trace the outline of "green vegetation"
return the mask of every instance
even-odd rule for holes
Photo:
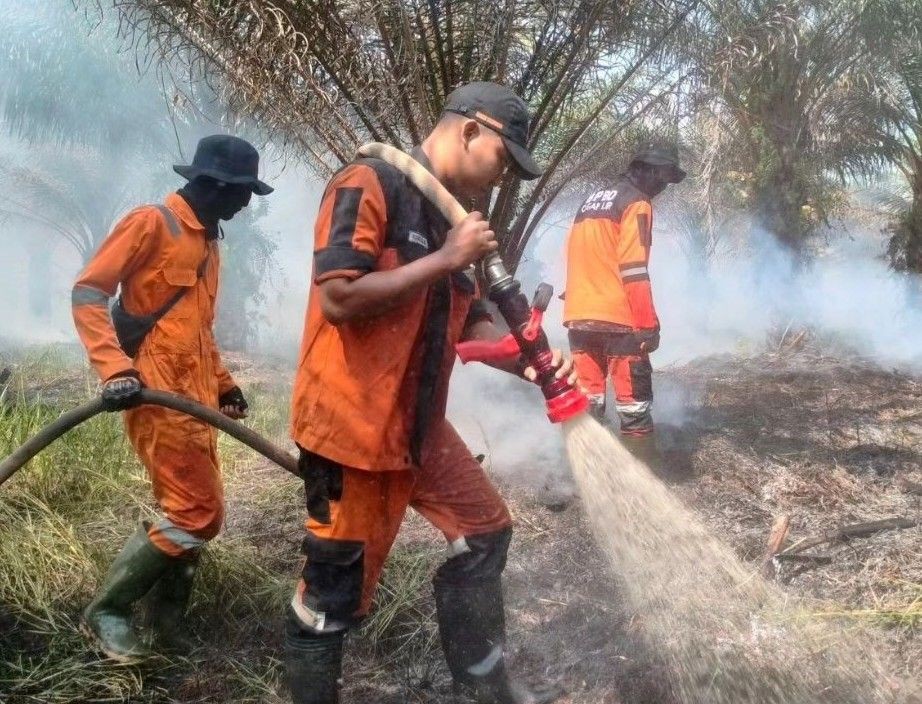
[[[254,456],[250,450],[224,435],[219,442],[228,495],[228,528],[205,552],[190,614],[191,627],[204,643],[190,658],[157,658],[140,666],[120,666],[98,659],[77,629],[79,613],[133,526],[140,520],[157,516],[147,478],[123,434],[119,416],[102,415],[72,431],[65,440],[56,442],[0,488],[0,684],[4,703],[103,702],[144,702],[152,704],[181,701],[273,702],[280,684],[280,626],[298,569],[303,505],[298,481]],[[396,550],[385,572],[376,613],[360,631],[354,647],[361,653],[403,667],[438,649],[428,582],[439,549],[430,543],[421,549],[404,546]],[[5,401],[0,406],[0,457],[7,453],[64,410],[84,401],[95,391],[95,380],[70,347],[29,350],[16,360]],[[253,411],[248,423],[259,432],[283,444],[287,425],[287,391],[256,382],[246,384]]]

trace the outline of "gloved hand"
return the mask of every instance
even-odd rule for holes
[[[132,369],[121,372],[110,378],[104,383],[101,394],[104,410],[111,412],[125,410],[131,408],[137,404],[137,398],[144,386],[139,374],[136,370]]]
[[[656,350],[659,346],[660,340],[660,332],[658,328],[652,329],[640,329],[635,331],[634,336],[638,344],[641,353],[649,354]]]
[[[218,403],[220,409],[223,414],[234,419],[242,419],[247,417],[248,404],[240,388],[236,386],[219,396]]]

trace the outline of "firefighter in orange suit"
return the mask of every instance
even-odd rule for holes
[[[647,144],[636,153],[627,170],[615,183],[592,194],[582,204],[570,230],[567,243],[567,277],[564,301],[564,320],[579,381],[590,398],[590,412],[601,421],[605,415],[606,378],[611,377],[622,436],[630,447],[644,456],[642,448],[652,446],[652,368],[648,357],[659,345],[660,326],[654,306],[648,269],[652,239],[653,216],[651,200],[669,185],[681,182],[686,174],[679,166],[676,147]]]
[[[459,340],[502,338],[463,269],[498,247],[488,223],[476,212],[453,229],[399,171],[377,159],[361,158],[345,167],[328,183],[316,222],[313,277],[292,404],[292,434],[301,450],[300,467],[305,480],[308,514],[304,569],[289,611],[285,636],[287,675],[295,704],[336,704],[345,632],[367,614],[381,570],[408,506],[425,516],[447,539],[448,557],[433,578],[442,646],[456,687],[475,694],[481,703],[534,704],[556,700],[559,691],[531,691],[510,676],[504,660],[505,631],[501,579],[511,535],[511,519],[504,502],[445,416],[449,377]],[[439,124],[412,154],[460,199],[483,198],[509,166],[522,178],[534,178],[542,173],[527,150],[529,116],[524,102],[504,86],[482,82],[462,86],[449,95]],[[573,375],[557,354],[558,378]]]
[[[273,190],[257,178],[258,153],[247,141],[227,135],[214,135],[200,140],[192,164],[173,168],[189,182],[158,205],[139,206],[119,221],[76,281],[71,295],[76,329],[103,384],[102,396],[108,410],[122,410],[128,437],[148,472],[163,518],[139,527],[115,560],[92,602],[84,609],[81,627],[107,656],[123,661],[150,654],[130,625],[132,605],[150,591],[151,620],[166,647],[190,645],[181,627],[201,547],[219,533],[223,520],[223,495],[214,428],[185,415],[156,406],[132,407],[142,387],[174,392],[219,409],[232,418],[245,418],[248,403],[222,363],[212,332],[215,302],[218,293],[220,220],[228,220],[248,204],[253,193],[265,196]],[[109,301],[120,287],[121,294],[110,314]]]

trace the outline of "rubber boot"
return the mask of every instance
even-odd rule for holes
[[[147,598],[147,625],[156,633],[158,642],[163,648],[174,652],[185,653],[194,649],[197,643],[189,632],[185,617],[185,613],[191,597],[199,556],[197,552],[187,556],[172,559],[165,571],[150,591]]]
[[[506,668],[504,656],[505,625],[502,593],[500,580],[496,578],[477,585],[463,586],[436,582],[435,591],[439,629],[446,660],[453,677],[456,693],[470,696],[480,704],[547,704],[560,698],[564,693],[555,687],[533,691],[511,677]]]
[[[604,395],[600,396],[591,395],[589,398],[589,404],[588,413],[601,424],[605,425],[606,409],[606,400]]]
[[[344,638],[346,631],[319,634],[311,630],[303,628],[290,608],[285,627],[285,662],[288,682],[293,704],[339,704],[339,682],[342,666]]]
[[[171,558],[156,548],[148,538],[146,527],[142,525],[131,537],[111,565],[96,596],[82,613],[81,628],[87,636],[91,638],[105,655],[117,661],[126,662],[149,656],[151,652],[140,640],[131,626],[132,606],[147,593],[172,562]]]
[[[663,470],[662,456],[657,443],[655,433],[649,433],[644,435],[630,435],[622,434],[619,438],[624,447],[637,459],[644,463],[654,474],[660,474]]]

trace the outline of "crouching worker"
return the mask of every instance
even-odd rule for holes
[[[212,331],[219,276],[219,220],[229,220],[249,203],[252,194],[266,195],[273,190],[257,178],[258,153],[247,141],[219,134],[200,140],[192,164],[173,168],[189,182],[158,205],[139,206],[120,221],[79,276],[72,292],[73,315],[78,332],[103,383],[102,397],[109,411],[122,410],[128,437],[149,474],[156,499],[164,516],[158,521],[140,526],[117,556],[94,599],[83,611],[81,627],[107,656],[123,662],[150,654],[130,625],[133,604],[149,593],[150,620],[166,648],[184,648],[192,644],[181,627],[201,547],[218,533],[223,521],[223,495],[214,428],[186,415],[156,406],[133,407],[143,387],[173,392],[219,409],[232,418],[245,418],[248,403],[221,361]],[[120,296],[110,312],[108,302],[120,286]]]
[[[559,692],[532,692],[511,677],[504,661],[505,626],[501,578],[511,537],[511,517],[501,497],[445,416],[448,384],[459,340],[501,338],[463,269],[498,247],[488,223],[476,212],[453,229],[400,172],[378,159],[361,158],[341,170],[327,186],[316,222],[313,277],[292,406],[292,435],[301,449],[300,464],[305,481],[308,515],[303,574],[289,609],[285,633],[286,667],[295,704],[336,704],[345,632],[368,613],[380,572],[409,505],[445,535],[449,557],[434,576],[438,623],[445,656],[457,689],[473,694],[481,703],[532,704],[557,700]],[[524,102],[508,89],[489,82],[463,85],[448,97],[443,117],[413,155],[462,201],[485,196],[509,166],[525,179],[541,174],[526,148],[529,118]],[[558,356],[558,378],[570,374]]]

